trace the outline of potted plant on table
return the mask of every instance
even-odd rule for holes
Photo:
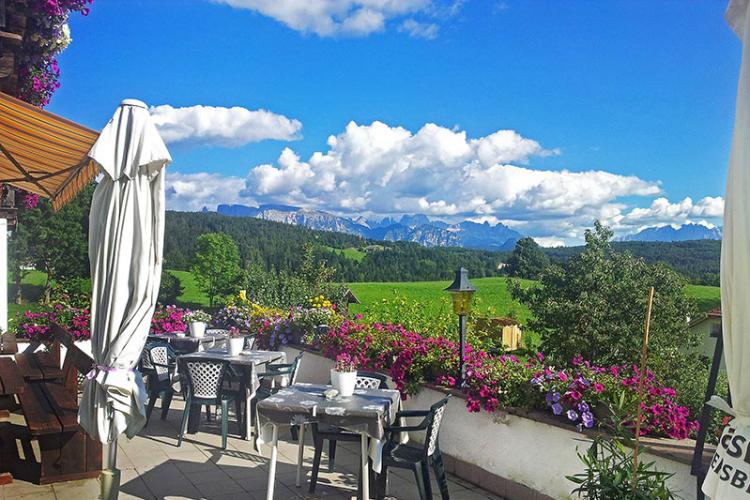
[[[201,310],[196,310],[188,313],[183,317],[188,324],[191,337],[199,338],[203,337],[205,333],[207,323],[211,321],[211,315]]]
[[[244,336],[242,336],[239,329],[235,327],[230,327],[228,336],[227,347],[228,354],[231,356],[235,356],[239,355],[242,351],[244,346]]]
[[[353,395],[356,384],[356,361],[348,353],[340,353],[336,358],[335,366],[331,371],[331,381],[334,389],[338,391],[339,395],[346,397]]]

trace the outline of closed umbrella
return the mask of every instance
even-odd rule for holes
[[[721,279],[722,323],[725,361],[733,406],[714,396],[709,403],[733,415],[733,419],[725,429],[702,487],[704,493],[714,499],[750,499],[750,394],[750,13],[747,0],[731,0],[727,10],[727,21],[744,45],[736,105],[735,126],[729,164],[725,201],[724,226],[721,259]]]
[[[115,467],[117,437],[123,432],[132,438],[145,424],[145,391],[140,373],[135,369],[146,341],[159,289],[162,259],[165,201],[163,168],[172,160],[150,117],[146,105],[138,100],[124,100],[103,130],[89,154],[104,174],[94,193],[90,213],[89,245],[92,285],[91,342],[95,365],[85,381],[79,413],[80,424],[94,438],[109,444],[107,467],[102,479],[102,498],[116,497],[120,474]]]

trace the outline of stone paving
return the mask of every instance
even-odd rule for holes
[[[157,404],[148,427],[132,440],[122,437],[119,444],[118,467],[122,472],[120,499],[265,499],[269,446],[264,447],[261,454],[254,452],[251,441],[239,440],[233,414],[230,410],[230,436],[227,450],[220,449],[219,421],[206,422],[204,411],[200,432],[186,436],[180,448],[176,446],[182,403],[180,396],[176,396],[166,421],[159,420],[160,412]],[[356,498],[359,457],[357,443],[340,443],[336,455],[336,472],[328,472],[325,451],[315,496],[308,495],[306,480],[300,488],[295,487],[297,443],[292,442],[287,430],[280,435],[275,498],[280,500],[306,498],[347,499]],[[91,479],[40,486],[16,480],[13,484],[2,487],[1,494],[3,499],[39,499],[92,500],[99,497],[99,483],[97,479]],[[389,472],[389,498],[409,500],[419,498],[410,472],[395,469]],[[455,477],[449,476],[451,500],[472,500],[501,499]],[[313,452],[309,432],[304,453],[306,478],[310,476]],[[434,498],[440,498],[437,486],[433,479]]]

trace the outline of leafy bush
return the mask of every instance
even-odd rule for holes
[[[638,500],[642,499],[657,500],[669,500],[677,498],[669,489],[666,482],[674,474],[657,471],[653,462],[639,462],[637,468],[635,490],[633,486],[633,471],[634,459],[631,451],[620,440],[597,436],[593,441],[591,445],[585,453],[577,453],[586,468],[586,472],[566,477],[578,486],[572,492],[586,499],[597,500]]]
[[[540,275],[540,286],[524,289],[514,283],[511,289],[512,296],[529,307],[534,316],[528,326],[541,335],[543,351],[555,360],[564,361],[580,355],[604,365],[632,363],[639,359],[648,288],[655,287],[654,310],[651,325],[650,359],[659,375],[675,373],[691,358],[696,357],[690,351],[699,345],[699,335],[688,328],[687,318],[696,316],[694,306],[684,292],[685,280],[663,265],[651,266],[627,253],[614,253],[609,242],[612,232],[597,222],[594,231],[586,231],[586,250],[572,258],[563,266],[551,266]]]
[[[286,273],[277,274],[273,272],[266,272],[258,266],[252,266],[247,270],[245,285],[247,296],[252,301],[265,306],[284,309],[307,305],[310,298],[321,294],[328,298],[336,307],[343,303],[347,288],[343,285],[329,282],[321,283],[310,282],[299,276]]]
[[[183,288],[180,279],[175,275],[163,269],[161,276],[161,280],[158,298],[158,302],[161,304],[175,304],[178,298],[183,292]]]

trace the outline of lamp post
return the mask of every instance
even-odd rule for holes
[[[464,356],[465,352],[466,318],[471,309],[472,297],[476,290],[469,281],[468,276],[468,271],[463,267],[457,270],[454,281],[445,291],[450,292],[452,296],[453,308],[459,319],[459,387],[464,385],[465,378]]]

